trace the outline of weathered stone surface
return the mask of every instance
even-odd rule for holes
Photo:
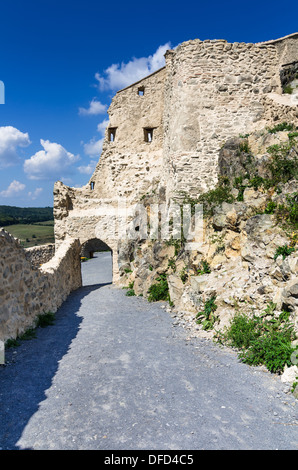
[[[0,339],[4,341],[10,338],[15,338],[27,329],[33,326],[37,315],[47,312],[56,312],[58,308],[71,292],[81,286],[80,245],[78,240],[69,239],[62,243],[53,258],[39,268],[30,262],[30,257],[16,239],[2,229],[0,233],[0,248],[1,252],[0,275],[1,284],[0,331]]]
[[[45,245],[27,248],[25,249],[26,257],[31,263],[33,265],[38,267],[39,266],[49,261],[55,254],[55,244],[49,244]]]
[[[279,72],[286,59],[288,63],[297,61],[297,44],[298,36],[294,34],[284,38],[259,44],[234,43],[230,44],[217,40],[206,42],[195,40],[183,42],[175,50],[166,52],[166,66],[158,71],[124,89],[117,92],[109,109],[109,122],[106,130],[101,157],[95,170],[88,183],[81,188],[70,188],[57,181],[54,190],[55,235],[57,248],[66,237],[78,238],[82,245],[95,237],[107,244],[113,253],[113,282],[120,281],[119,263],[117,250],[119,241],[124,239],[115,221],[119,204],[125,200],[128,206],[140,201],[169,203],[173,198],[180,200],[185,192],[194,198],[216,185],[220,171],[226,176],[242,174],[247,168],[253,173],[258,168],[265,178],[266,146],[283,141],[285,135],[265,137],[260,134],[262,129],[287,120],[298,125],[297,105],[288,97],[283,95]],[[219,230],[226,228],[239,230],[242,206],[240,202],[232,207],[229,213],[218,212],[213,225]],[[243,197],[252,210],[260,211],[264,208],[265,200],[248,189]],[[249,152],[240,145],[247,141],[251,148],[254,144],[258,160],[252,164]],[[260,132],[255,145],[250,135],[255,132]],[[120,261],[121,268],[128,269],[126,264]],[[232,246],[227,255],[234,255]],[[146,137],[153,132],[151,141]],[[238,138],[240,134],[249,137]],[[223,142],[228,142],[222,150]]]

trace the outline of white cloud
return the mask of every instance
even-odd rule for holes
[[[102,104],[100,101],[96,100],[96,98],[93,98],[91,102],[89,104],[89,108],[79,108],[79,114],[82,115],[95,115],[104,114],[107,110],[107,105]]]
[[[94,138],[84,145],[84,151],[86,155],[93,156],[98,156],[101,154],[104,138],[97,140]]]
[[[18,147],[25,147],[31,144],[28,133],[24,133],[15,128],[11,126],[4,126],[0,128],[0,168],[4,168],[18,164],[19,158],[17,151]]]
[[[7,189],[0,192],[0,196],[5,197],[5,198],[18,196],[26,187],[25,184],[18,182],[20,181],[14,180],[10,183],[10,184]]]
[[[85,166],[82,166],[78,167],[78,169],[80,173],[89,175],[93,173],[95,169],[97,162],[93,160],[91,160],[89,164]]]
[[[113,64],[105,70],[103,75],[96,73],[95,77],[98,82],[99,89],[102,91],[108,89],[115,90],[123,88],[147,76],[165,65],[164,55],[167,50],[172,48],[169,42],[158,47],[154,54],[148,57],[134,58],[127,63]]]
[[[98,124],[97,129],[98,132],[102,135],[106,134],[105,133],[105,130],[108,124],[109,124],[109,120],[107,119],[105,119],[105,120]]]
[[[29,197],[33,200],[37,199],[39,195],[40,195],[43,190],[43,188],[36,188],[32,193],[31,190],[28,194]]]
[[[45,141],[41,139],[40,142],[44,150],[39,151],[36,153],[29,159],[24,161],[24,170],[30,179],[35,180],[53,180],[62,179],[62,175],[65,177],[73,171],[72,165],[80,159],[79,155],[74,155],[66,150],[64,147],[57,143],[53,143],[49,141]]]

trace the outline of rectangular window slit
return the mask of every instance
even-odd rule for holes
[[[144,138],[145,142],[149,142],[148,143],[152,142],[153,138],[153,128],[144,128]]]
[[[109,142],[113,142],[115,141],[116,131],[117,128],[109,128],[108,131],[108,138]]]

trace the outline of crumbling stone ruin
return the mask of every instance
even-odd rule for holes
[[[283,38],[258,44],[236,43],[231,44],[224,40],[193,40],[182,43],[177,48],[166,52],[166,66],[149,76],[118,92],[113,99],[109,109],[109,123],[106,130],[102,154],[90,181],[81,188],[70,188],[59,182],[55,183],[54,194],[55,235],[57,245],[67,238],[79,238],[82,244],[96,237],[110,247],[113,253],[113,278],[115,283],[120,280],[118,256],[118,243],[121,238],[112,215],[121,200],[125,199],[128,205],[136,203],[144,196],[153,193],[167,204],[174,198],[179,198],[184,192],[193,198],[215,186],[218,180],[218,161],[220,148],[229,138],[243,134],[247,134],[278,122],[289,121],[296,125],[298,121],[297,104],[297,94],[284,93],[284,87],[293,81],[298,61],[298,33]]]
[[[231,44],[224,40],[190,40],[165,53],[166,66],[117,93],[111,102],[102,153],[95,170],[88,183],[81,188],[73,188],[56,181],[54,188],[55,245],[56,255],[74,242],[68,273],[78,269],[78,245],[81,257],[92,257],[95,251],[111,249],[113,258],[113,283],[128,288],[130,295],[141,295],[151,300],[166,300],[169,304],[168,310],[191,335],[211,337],[226,327],[237,312],[255,312],[262,317],[286,312],[298,332],[297,183],[298,133],[298,32],[279,39],[256,44],[238,43]],[[138,204],[143,206],[149,221],[148,231],[152,230],[152,220],[162,204],[169,211],[173,204],[204,205],[203,241],[196,250],[188,251],[183,239],[145,237],[135,212],[128,209]],[[205,306],[212,301],[215,310],[207,318]],[[74,275],[70,290],[80,285],[80,279]],[[45,278],[35,274],[39,284]],[[47,270],[48,263],[41,270]]]
[[[0,340],[5,341],[12,338],[16,338],[33,326],[37,316],[50,312],[55,313],[71,292],[82,285],[80,262],[80,245],[78,240],[68,240],[62,243],[54,256],[47,262],[39,266],[31,262],[32,250],[27,251],[21,246],[19,241],[1,228],[0,233],[0,247],[1,251],[0,270],[0,296],[1,300],[0,315]],[[49,255],[49,248],[46,248],[46,255]],[[34,250],[43,252],[44,248]]]

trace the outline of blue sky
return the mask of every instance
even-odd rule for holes
[[[275,1],[187,1],[183,2],[163,0],[144,2],[137,1],[53,0],[2,0],[0,4],[0,80],[5,84],[5,104],[0,104],[0,204],[39,207],[53,204],[53,183],[59,179],[71,186],[81,186],[87,183],[100,156],[103,133],[108,120],[107,109],[116,91],[163,66],[163,55],[166,50],[190,39],[226,39],[230,42],[258,42],[278,38],[297,31],[298,6],[293,1],[289,7]]]

